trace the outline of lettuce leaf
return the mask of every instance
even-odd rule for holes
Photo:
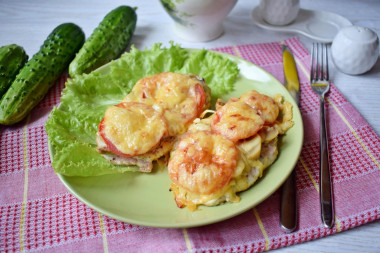
[[[111,164],[96,152],[96,133],[98,129],[98,125],[102,118],[106,109],[111,105],[119,103],[131,90],[136,82],[141,78],[163,72],[193,73],[205,79],[211,90],[213,100],[233,90],[235,80],[239,72],[237,64],[215,52],[204,50],[189,50],[173,44],[166,49],[158,42],[150,48],[141,51],[132,46],[131,51],[124,54],[118,59],[89,74],[83,74],[67,80],[65,88],[62,93],[60,105],[53,109],[45,125],[51,151],[53,155],[52,165],[56,173],[68,176],[97,176],[106,174],[119,173],[127,171],[138,171],[137,166],[119,166]]]
[[[204,78],[211,89],[213,99],[220,97],[225,94],[233,90],[233,84],[239,71],[235,63],[225,58],[219,56],[212,52],[203,49],[199,51],[195,52],[189,56],[189,58],[180,71],[182,73],[196,73],[200,77]]]

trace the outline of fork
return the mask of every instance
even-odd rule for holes
[[[313,43],[311,58],[311,65],[310,82],[312,90],[319,96],[320,108],[320,180],[319,184],[320,192],[319,190],[320,195],[321,215],[322,221],[325,227],[331,228],[334,223],[334,209],[332,185],[330,174],[328,143],[326,131],[325,110],[325,96],[330,87],[329,79],[328,60],[328,49],[326,44],[318,43]]]

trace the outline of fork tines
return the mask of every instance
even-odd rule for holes
[[[313,45],[311,55],[312,58],[311,63],[311,68],[310,79],[312,83],[314,83],[320,81],[328,81],[329,79],[328,62],[328,57],[327,44],[321,43],[313,43]]]

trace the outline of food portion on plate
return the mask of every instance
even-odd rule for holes
[[[170,227],[190,227],[208,224],[226,219],[248,210],[272,194],[284,181],[296,164],[302,146],[303,130],[300,112],[290,95],[279,81],[259,67],[240,58],[207,50],[185,49],[173,44],[167,48],[158,43],[149,48],[141,51],[133,47],[131,51],[124,54],[118,59],[93,72],[67,79],[59,104],[50,114],[45,126],[48,137],[52,166],[61,181],[77,198],[96,210],[110,217],[127,222],[147,226]],[[254,184],[254,188],[237,194],[241,198],[240,202],[232,205],[220,205],[209,208],[198,207],[202,211],[192,212],[187,208],[178,208],[173,197],[173,192],[168,191],[172,183],[167,168],[154,167],[151,173],[139,173],[139,167],[134,165],[117,165],[104,158],[104,154],[98,152],[97,133],[108,108],[121,103],[141,103],[141,101],[124,101],[139,80],[165,72],[180,73],[193,73],[204,79],[211,92],[211,109],[220,110],[214,128],[222,132],[223,128],[219,123],[233,115],[226,109],[220,109],[232,97],[240,97],[248,91],[253,90],[269,95],[276,101],[274,94],[280,93],[285,100],[292,103],[292,107],[294,125],[278,142],[278,155],[275,162],[264,173],[262,178]],[[236,180],[251,177],[241,164],[241,152],[236,143],[243,145],[243,141],[234,142],[238,135],[229,140],[220,134],[216,135],[211,128],[211,117],[205,118],[202,113],[199,118],[192,121],[189,131],[196,127],[205,126],[212,133],[203,140],[213,139],[217,143],[228,143],[239,154],[237,165],[240,170],[235,170],[226,185],[232,186],[232,182],[242,184],[240,190],[244,188],[244,180]],[[246,150],[254,154],[257,147],[264,149],[264,145],[254,145],[255,141],[262,141],[262,135],[247,142]],[[204,137],[203,132],[192,137],[200,139]],[[222,179],[215,184],[226,184]],[[280,108],[278,120],[283,115]],[[230,156],[234,157],[236,153],[231,152]],[[213,183],[208,187],[213,190]],[[280,126],[286,129],[286,124]],[[182,136],[188,135],[185,131]],[[156,120],[155,115],[151,120]]]
[[[151,170],[151,162],[169,151],[173,143],[173,137],[187,130],[188,125],[207,107],[210,102],[234,90],[234,85],[239,75],[239,69],[236,62],[216,52],[205,50],[191,50],[172,44],[167,48],[158,43],[149,48],[141,51],[132,46],[131,51],[123,54],[120,58],[88,74],[81,74],[67,79],[60,101],[59,105],[52,110],[45,125],[52,159],[52,166],[57,174],[65,176],[76,176],[85,177],[128,172],[147,171]],[[149,133],[144,141],[138,142],[137,135],[129,135],[128,131],[123,132],[124,137],[128,136],[128,144],[135,145],[135,149],[128,147],[121,147],[118,143],[117,137],[110,133],[109,127],[119,127],[112,120],[120,114],[124,114],[128,118],[142,121],[141,125],[148,124],[144,129],[138,129],[140,134]],[[103,135],[107,140],[97,138],[100,124]],[[150,108],[158,109],[165,113],[161,116]],[[153,128],[149,124],[154,124],[158,134],[150,133]],[[187,76],[189,72],[203,78],[199,80],[194,76]],[[172,87],[176,82],[187,83],[176,87]],[[177,77],[180,81],[167,80],[165,79]],[[167,83],[161,87],[154,86],[161,82]],[[141,116],[140,112],[145,115],[149,115],[148,120]],[[159,74],[161,73],[178,73],[176,74]],[[132,158],[139,158],[131,162]]]
[[[276,159],[278,154],[278,137],[284,134],[293,126],[292,115],[292,106],[288,101],[284,101],[283,96],[279,94],[271,97],[252,90],[245,93],[239,98],[231,98],[228,102],[218,101],[216,106],[217,110],[210,117],[195,120],[186,133],[180,136],[178,141],[170,155],[168,170],[172,183],[170,189],[173,193],[178,207],[186,207],[193,212],[199,205],[214,206],[226,202],[239,202],[240,198],[237,193],[248,189],[262,176],[264,169],[271,165]]]
[[[208,110],[211,98],[211,91],[203,79],[193,74],[186,74],[171,72],[165,72],[140,79],[122,101],[106,109],[96,134],[97,150],[108,162],[117,165],[130,165],[137,166],[141,172],[152,172],[153,164],[161,158],[166,158],[169,176],[173,182],[170,187],[178,207],[188,207],[191,211],[196,210],[198,205],[214,206],[226,202],[239,202],[238,192],[248,189],[276,159],[278,154],[278,136],[282,135],[293,126],[292,115],[292,106],[279,94],[271,97],[253,90],[246,92],[238,98],[232,98],[225,102],[218,98],[215,107],[216,111]],[[203,118],[208,112],[212,112],[212,116]]]
[[[96,137],[97,143],[97,150],[106,159],[111,163],[118,165],[133,165],[137,166],[141,172],[151,172],[153,167],[153,162],[168,154],[172,148],[177,136],[185,132],[194,119],[199,117],[209,106],[211,97],[210,89],[206,84],[204,80],[192,74],[186,74],[169,72],[165,72],[150,76],[140,79],[135,85],[130,93],[119,103],[108,107],[99,126],[99,130]]]

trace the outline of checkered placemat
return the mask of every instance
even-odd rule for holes
[[[32,112],[26,120],[11,127],[0,126],[1,135],[0,152],[0,252],[28,251],[75,252],[204,252],[253,252],[278,248],[322,237],[355,227],[380,218],[380,191],[375,190],[380,187],[380,138],[357,111],[340,93],[332,84],[328,95],[326,112],[328,120],[330,157],[334,186],[336,218],[334,228],[330,230],[322,226],[319,209],[319,100],[309,87],[309,70],[310,54],[296,37],[284,41],[295,55],[302,89],[300,108],[305,128],[305,138],[302,152],[296,167],[299,204],[299,228],[294,233],[286,234],[279,229],[279,217],[280,195],[277,191],[261,204],[240,215],[225,221],[197,228],[179,229],[166,229],[143,227],[114,220],[91,209],[74,198],[56,177],[51,166],[44,124],[53,106],[57,105],[67,76],[62,76],[41,103]],[[240,45],[212,49],[241,57],[262,67],[282,82],[284,82],[280,41],[271,43]]]

